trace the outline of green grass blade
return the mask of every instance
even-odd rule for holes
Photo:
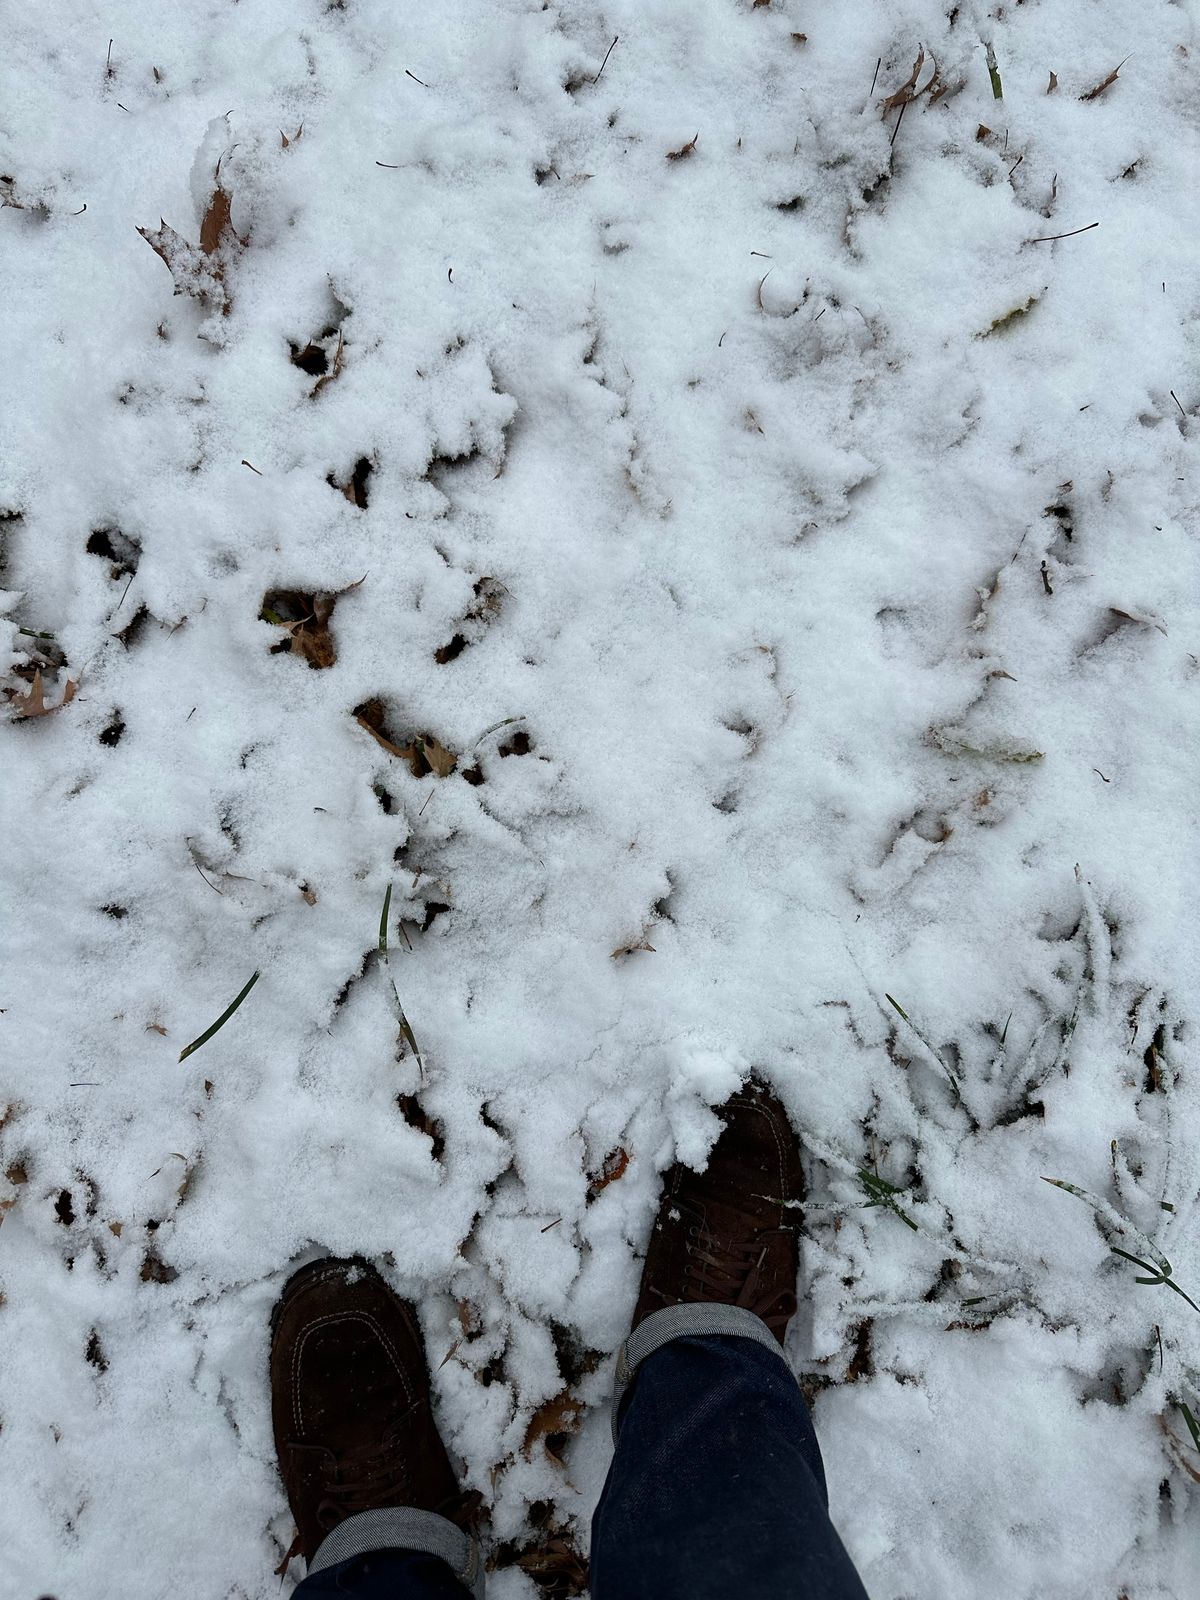
[[[181,1052],[179,1059],[181,1063],[202,1046],[215,1034],[220,1030],[239,1008],[261,976],[261,972],[256,970],[237,996],[216,1021]]]
[[[998,69],[998,63],[993,46],[990,42],[986,44],[986,60],[994,98],[1000,101],[1003,97],[1002,83]]]
[[[1200,1314],[1200,1305],[1194,1300],[1169,1276],[1158,1281],[1164,1282],[1178,1294],[1195,1310]]]
[[[1186,1403],[1180,1402],[1177,1407],[1182,1413],[1195,1448],[1200,1452],[1200,1424]]]
[[[418,1045],[403,1008],[394,979],[390,982],[399,1021],[401,1035],[411,1050],[418,1064],[422,1080],[424,1082],[425,1072],[423,1059]]]
[[[392,884],[389,882],[386,892],[380,919],[378,946],[380,954],[386,959],[388,951],[388,919],[392,894]]]

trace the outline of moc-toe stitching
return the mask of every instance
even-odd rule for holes
[[[414,1399],[404,1367],[387,1333],[370,1313],[359,1310],[329,1313],[313,1321],[299,1331],[293,1352],[292,1369],[293,1414],[298,1432],[303,1433],[303,1420],[300,1396],[299,1365],[304,1346],[310,1335],[324,1327],[345,1322],[358,1322],[368,1325],[386,1351],[399,1378],[409,1405],[413,1404]]]

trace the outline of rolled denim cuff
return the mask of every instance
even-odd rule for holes
[[[667,1306],[653,1313],[638,1325],[618,1349],[611,1414],[612,1434],[616,1441],[621,1403],[638,1367],[646,1358],[671,1341],[685,1337],[727,1336],[747,1338],[773,1351],[786,1364],[780,1345],[762,1320],[744,1308],[727,1304],[702,1302]]]
[[[439,1514],[415,1508],[375,1508],[352,1516],[336,1526],[321,1544],[308,1567],[309,1573],[317,1572],[354,1557],[386,1549],[400,1549],[433,1555],[446,1562],[460,1582],[471,1591],[475,1600],[484,1600],[485,1577],[481,1551],[475,1540],[453,1523]]]

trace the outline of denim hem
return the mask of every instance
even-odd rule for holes
[[[689,1337],[726,1336],[747,1338],[773,1351],[786,1363],[779,1343],[761,1319],[745,1308],[721,1303],[700,1302],[667,1306],[653,1313],[638,1325],[618,1349],[611,1413],[612,1434],[616,1441],[621,1402],[641,1362],[672,1340]]]
[[[456,1525],[437,1513],[410,1507],[389,1507],[369,1510],[350,1517],[335,1527],[323,1541],[308,1566],[310,1574],[357,1556],[385,1549],[399,1549],[434,1555],[447,1563],[461,1583],[471,1591],[475,1600],[484,1600],[485,1576],[481,1552],[477,1542]]]

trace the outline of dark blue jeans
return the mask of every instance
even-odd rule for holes
[[[679,1337],[645,1359],[623,1401],[615,1457],[592,1524],[591,1593],[593,1600],[824,1600],[866,1600],[865,1591],[828,1516],[825,1479],[813,1427],[794,1376],[777,1354],[743,1337]],[[307,1578],[296,1591],[297,1600],[462,1600],[469,1594],[440,1559],[407,1551],[382,1551],[354,1558]]]

